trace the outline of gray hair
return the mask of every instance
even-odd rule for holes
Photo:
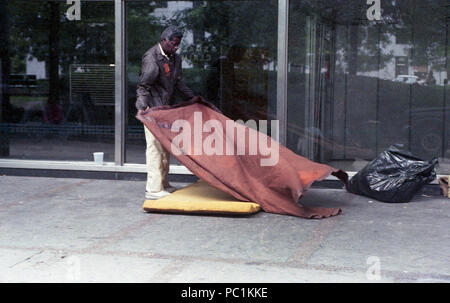
[[[161,34],[161,41],[165,39],[168,41],[170,41],[175,37],[179,38],[181,40],[183,36],[183,32],[178,28],[174,26],[170,26],[164,30]]]

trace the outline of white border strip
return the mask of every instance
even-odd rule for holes
[[[102,165],[97,164],[92,161],[55,161],[33,160],[22,160],[0,159],[0,168],[34,169],[66,170],[92,171],[109,172],[119,172],[142,173],[147,173],[146,164],[124,164],[123,166],[119,166],[112,162],[106,162]],[[185,166],[179,165],[170,165],[169,173],[174,174],[179,174],[192,175],[192,172],[188,170]]]
[[[4,159],[0,159],[0,168],[31,169],[40,169],[63,170],[95,171],[104,172],[117,172],[140,173],[147,173],[146,164],[125,164],[122,166],[115,165],[115,162],[106,162],[102,165],[97,164],[92,161],[57,161],[35,160],[24,160]],[[183,165],[170,165],[169,174],[193,175],[194,174]],[[340,180],[334,176],[330,175],[324,180],[330,180],[334,181]],[[439,184],[437,179],[446,175],[437,175],[436,179],[429,184]],[[357,172],[351,171],[347,171],[349,178],[353,177]]]

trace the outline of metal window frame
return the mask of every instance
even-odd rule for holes
[[[286,146],[287,140],[287,100],[288,68],[288,55],[289,11],[289,0],[278,0],[278,24],[277,69],[277,97],[276,116],[279,123],[279,143]]]
[[[126,14],[126,6],[124,0],[115,0],[114,4],[115,16],[115,157],[115,166],[123,166],[125,162],[125,141],[126,107],[125,109],[126,101],[126,42],[125,38],[126,30],[126,24],[125,20]]]

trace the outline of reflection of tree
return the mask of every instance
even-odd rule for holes
[[[319,18],[318,22],[346,28],[346,37],[340,37],[336,41],[336,52],[341,52],[344,56],[349,74],[354,74],[358,71],[372,71],[381,69],[391,62],[393,55],[382,51],[391,41],[391,36],[397,36],[400,30],[407,32],[410,37],[409,42],[411,46],[411,57],[413,65],[425,65],[432,63],[436,69],[443,70],[446,46],[445,39],[445,30],[448,19],[448,4],[446,0],[411,0],[405,1],[399,0],[382,2],[382,20],[377,22],[371,22],[367,20],[366,13],[368,6],[365,1],[355,0],[331,0],[308,1],[291,1],[290,14],[290,23],[294,31],[302,28],[305,16],[317,15]],[[289,39],[299,39],[299,43],[290,43],[290,47],[295,48],[289,51],[304,59],[305,42],[292,33]]]
[[[160,39],[160,35],[165,25],[157,18],[151,15],[156,7],[157,7],[155,2],[145,2],[139,1],[137,2],[129,2],[126,4],[127,36],[127,51],[128,61],[130,65],[134,65],[140,67],[142,55]]]
[[[367,21],[366,14],[368,7],[366,1],[354,0],[321,0],[317,1],[305,0],[303,1],[290,1],[290,25],[293,30],[290,33],[290,52],[296,56],[289,60],[294,63],[305,58],[305,47],[304,34],[297,31],[304,29],[306,16],[318,16],[318,22],[335,26],[345,26],[347,30],[347,39],[337,39],[336,51],[342,50],[348,65],[348,72],[355,75],[357,71],[374,71],[382,68],[391,62],[393,55],[379,50],[387,46],[392,36],[397,34],[399,27],[406,27],[414,34],[412,63],[418,65],[430,61],[441,62],[444,55],[445,45],[442,33],[445,28],[446,0],[438,0],[382,1],[382,21],[376,22]],[[209,1],[201,5],[196,5],[192,8],[184,10],[178,14],[173,22],[183,25],[188,29],[196,32],[197,37],[201,31],[209,34],[195,41],[200,45],[191,52],[207,50],[214,60],[233,44],[249,41],[254,45],[267,47],[271,61],[276,60],[276,41],[272,38],[277,36],[276,26],[277,22],[277,3],[273,1],[256,2],[252,1],[239,2],[231,1]],[[204,64],[205,56],[191,56],[187,53],[193,64]]]
[[[48,2],[49,17],[48,20],[50,27],[48,39],[49,43],[48,48],[48,59],[49,81],[49,93],[48,104],[53,106],[54,105],[58,105],[60,101],[59,82],[59,58],[60,54],[59,50],[60,34],[60,8],[58,2]]]
[[[81,21],[70,21],[64,16],[68,6],[64,3],[51,1],[36,1],[24,3],[24,1],[9,1],[11,32],[10,36],[13,42],[11,49],[24,55],[29,54],[41,61],[48,61],[53,48],[59,48],[59,65],[63,68],[63,72],[67,72],[69,64],[76,63],[114,63],[114,8],[112,3],[102,2],[81,3]]]
[[[191,8],[179,12],[171,22],[193,32],[195,45],[184,49],[183,53],[186,59],[196,67],[208,67],[206,85],[204,93],[212,101],[219,105],[225,113],[234,119],[252,119],[257,116],[264,120],[266,116],[268,97],[268,63],[275,63],[277,54],[277,15],[278,6],[276,0],[267,1],[210,1],[198,3]],[[240,59],[231,58],[235,56]]]
[[[442,70],[445,64],[447,13],[447,0],[399,0],[382,2],[382,22],[370,22],[366,20],[367,1],[355,0],[305,0],[290,2],[290,51],[290,63],[304,64],[306,48],[305,34],[299,31],[305,28],[305,16],[317,15],[320,23],[348,27],[347,38],[336,39],[335,52],[341,52],[348,63],[348,70],[352,75],[358,71],[371,71],[380,69],[390,62],[392,55],[380,51],[389,41],[389,37],[397,34],[400,29],[405,28],[412,44],[411,57],[413,65],[432,65],[436,69]],[[60,68],[64,78],[67,74],[71,63],[99,63],[108,64],[114,62],[114,2],[83,1],[81,7],[81,21],[69,21],[63,16],[68,6],[64,1],[1,1],[3,15],[8,11],[9,33],[2,31],[10,39],[3,39],[2,47],[8,49],[8,56],[3,49],[3,62],[12,60],[11,64],[2,63],[3,75],[12,66],[11,72],[25,72],[23,62],[28,54],[47,64],[49,79],[49,104],[58,104],[61,85],[58,78]],[[186,57],[197,67],[211,64],[227,51],[231,45],[240,44],[250,47],[263,47],[267,52],[268,62],[276,62],[278,5],[276,0],[262,1],[217,1],[195,2],[192,8],[178,12],[173,20],[165,22],[151,15],[158,3],[153,1],[127,2],[128,50],[128,62],[133,63],[139,62],[144,51],[158,40],[161,29],[169,22],[181,25],[194,33],[196,47],[189,50]],[[2,16],[2,22],[6,22],[6,16]]]
[[[40,61],[45,61],[49,80],[48,95],[49,114],[56,113],[53,122],[58,122],[62,118],[56,112],[61,101],[60,98],[65,82],[60,80],[60,71],[63,77],[68,77],[70,64],[83,63],[109,64],[114,62],[114,10],[113,3],[103,2],[82,2],[81,8],[82,12],[80,21],[70,21],[64,16],[68,7],[65,2],[57,1],[17,1],[8,1],[10,32],[10,48],[11,57],[23,60],[27,59],[28,54]],[[13,72],[25,72],[21,70]]]
[[[194,63],[210,63],[220,57],[232,45],[239,44],[249,47],[265,47],[268,51],[268,55],[272,60],[276,60],[277,32],[277,1],[272,0],[268,1],[207,1],[202,6],[196,5],[192,8],[180,11],[175,17],[174,23],[182,26],[189,30],[199,32],[199,28],[203,32],[204,38],[198,40],[198,49],[209,51],[209,56],[193,56],[193,58],[203,60],[206,58],[211,62],[191,62]]]
[[[448,20],[448,1],[444,0],[430,0],[426,1],[412,0],[410,1],[397,1],[396,6],[393,29],[400,28],[404,28],[410,36],[410,42],[412,45],[411,54],[412,64],[417,66],[422,65],[433,65],[434,69],[441,70],[445,67],[445,53],[446,45],[445,41],[446,28]]]

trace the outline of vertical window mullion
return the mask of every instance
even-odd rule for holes
[[[124,163],[125,155],[125,107],[126,101],[125,78],[126,72],[125,47],[126,49],[125,40],[125,0],[115,0],[115,164],[121,167]]]
[[[289,11],[289,0],[278,0],[278,29],[277,64],[277,119],[279,122],[279,142],[285,146],[287,142],[287,98],[288,54],[288,33]]]

